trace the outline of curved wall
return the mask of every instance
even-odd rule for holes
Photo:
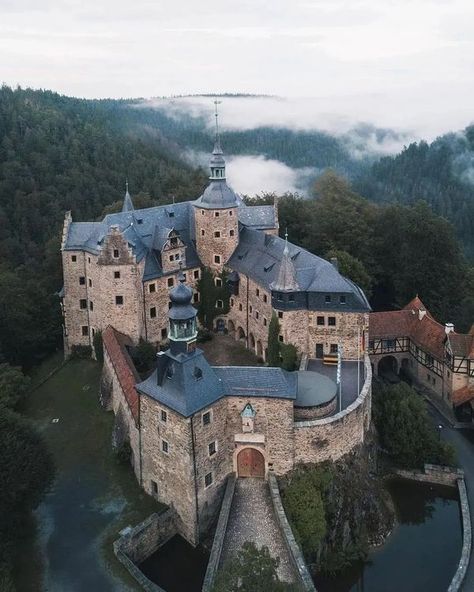
[[[365,435],[369,427],[371,415],[371,395],[372,373],[369,357],[366,355],[364,359],[365,373],[366,377],[361,391],[357,399],[347,408],[333,416],[325,418],[294,422],[295,464],[302,463],[317,463],[329,460],[335,461],[352,450],[356,446],[364,442]]]

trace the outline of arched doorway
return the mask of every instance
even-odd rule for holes
[[[252,477],[265,478],[265,460],[263,454],[259,451],[253,448],[244,448],[238,453],[237,460],[237,469],[238,477]]]
[[[231,337],[235,338],[235,325],[233,321],[232,320],[228,320],[228,333]]]
[[[237,339],[240,341],[245,341],[245,333],[242,327],[238,327],[237,332]]]
[[[256,344],[254,335],[251,332],[249,335],[249,348],[254,351],[255,351],[255,346]]]
[[[389,355],[381,358],[378,364],[378,376],[388,379],[390,381],[398,376],[398,364],[397,359],[393,356]]]

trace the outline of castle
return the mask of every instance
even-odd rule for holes
[[[102,222],[76,223],[66,214],[62,242],[64,281],[62,300],[66,354],[78,346],[92,346],[96,330],[103,332],[104,362],[101,390],[102,403],[115,412],[118,440],[130,443],[132,464],[139,483],[147,492],[176,510],[181,534],[190,542],[197,543],[216,515],[228,475],[266,477],[270,471],[281,476],[301,463],[335,460],[363,443],[370,423],[371,399],[371,368],[367,354],[369,305],[361,289],[339,273],[336,262],[328,262],[278,237],[278,204],[247,207],[226,182],[225,164],[218,133],[210,162],[210,183],[198,200],[135,211],[127,188],[122,212],[106,216]],[[217,286],[226,280],[230,293],[228,305],[217,299],[215,327],[242,341],[262,359],[267,357],[269,324],[273,314],[278,317],[280,328],[279,341],[296,345],[302,359],[300,371],[291,373],[272,367],[211,367],[197,346],[197,311],[200,295],[196,287],[204,268],[211,270]],[[153,374],[143,381],[136,371],[129,351],[142,338],[161,346]]]

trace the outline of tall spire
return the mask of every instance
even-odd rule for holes
[[[290,257],[288,243],[288,233],[286,230],[285,235],[285,243],[276,281],[272,282],[270,286],[272,291],[283,292],[290,292],[299,291],[299,286],[297,281],[296,272],[293,261]]]
[[[124,198],[122,210],[122,212],[127,212],[132,211],[134,210],[134,206],[129,192],[129,188],[128,179],[126,179],[126,192]]]
[[[222,102],[214,99],[215,111],[215,138],[214,147],[210,161],[210,180],[225,180],[226,176],[225,169],[225,162],[220,142],[219,126],[218,119],[218,105]]]

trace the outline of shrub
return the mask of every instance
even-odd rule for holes
[[[132,352],[132,357],[137,370],[139,373],[143,373],[147,372],[153,368],[156,361],[156,349],[154,345],[142,339],[141,338],[138,345]]]
[[[72,345],[70,357],[72,359],[90,359],[92,355],[92,347],[89,345]]]
[[[93,338],[93,345],[96,359],[99,363],[103,363],[104,358],[103,349],[103,345],[102,332],[100,331],[96,331]]]
[[[281,367],[288,371],[293,371],[296,369],[297,355],[297,351],[296,347],[292,344],[280,344],[281,358]]]
[[[269,366],[277,367],[280,366],[280,343],[279,339],[280,327],[278,319],[275,313],[273,313],[269,326],[268,335],[268,350],[267,361]]]

